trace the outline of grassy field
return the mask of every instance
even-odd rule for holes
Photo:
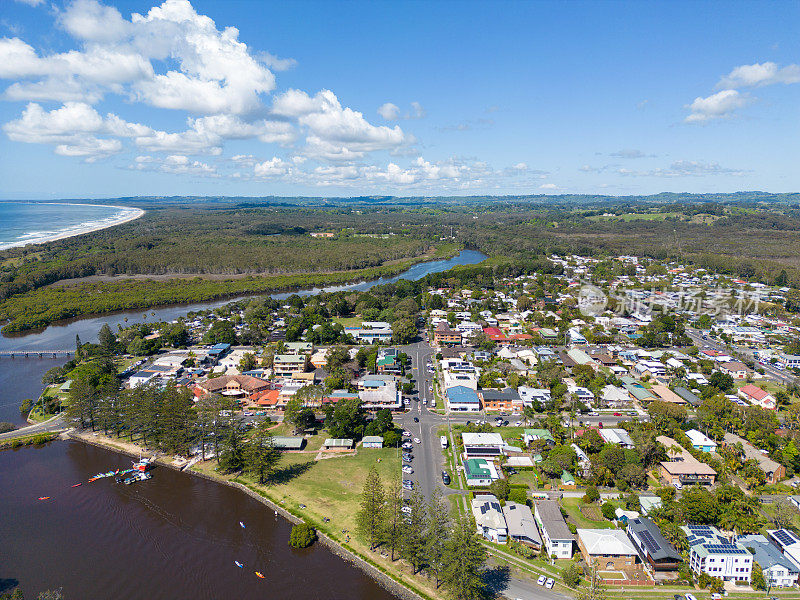
[[[600,515],[600,520],[592,520],[580,509],[585,506],[580,498],[565,498],[561,500],[561,506],[565,509],[568,514],[567,520],[579,528],[614,528],[614,524],[606,520]]]

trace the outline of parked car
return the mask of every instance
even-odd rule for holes
[[[406,474],[413,474],[413,468],[409,465],[404,465],[402,468],[402,472]]]
[[[413,434],[410,431],[406,430],[405,429],[402,433],[403,436],[405,437],[409,437]]]
[[[613,415],[614,416],[618,417],[622,416],[622,414],[618,412],[614,412]]]
[[[417,423],[419,422],[419,418],[418,417],[414,417],[413,420],[416,424]]]
[[[411,508],[410,506],[403,506],[402,508],[401,506],[401,511],[406,514],[410,514],[412,509]]]
[[[451,479],[449,475],[446,471],[443,471],[441,475],[442,476],[442,480],[444,485],[448,485],[451,483]]]
[[[420,439],[415,437],[414,439],[414,443],[419,444],[421,443],[421,440]]]
[[[697,600],[697,599],[694,595],[690,593],[686,593],[685,595],[685,599],[688,600]]]
[[[545,584],[545,587],[549,589],[552,589],[554,586],[554,579],[552,578],[548,578]]]
[[[543,575],[538,578],[537,583],[538,585],[543,586],[546,582],[547,578]]]

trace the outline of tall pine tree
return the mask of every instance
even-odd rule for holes
[[[372,467],[368,473],[363,487],[360,508],[356,516],[357,531],[366,539],[372,551],[380,543],[385,511],[385,493],[380,476],[376,468]]]
[[[456,523],[449,539],[445,545],[444,566],[442,573],[442,582],[456,600],[475,600],[482,597],[485,587],[481,572],[486,560],[487,554],[486,550],[478,539],[473,525],[468,517],[460,516]]]

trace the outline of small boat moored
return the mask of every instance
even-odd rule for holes
[[[255,571],[255,575],[260,578],[263,579],[266,577],[261,573],[257,571]]]
[[[243,568],[243,564],[238,561],[234,561],[236,566],[240,568]]]

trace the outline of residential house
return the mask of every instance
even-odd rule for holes
[[[680,405],[685,405],[686,401],[684,398],[674,392],[664,385],[653,385],[650,390],[657,395],[658,399],[662,401]]]
[[[386,385],[372,389],[366,389],[358,393],[362,403],[362,407],[366,410],[376,410],[387,409],[396,411],[402,409],[403,405],[402,396],[402,392],[396,388],[394,384],[390,385]]]
[[[595,564],[601,571],[624,571],[628,573],[637,570],[641,571],[641,566],[638,562],[638,551],[624,531],[611,529],[586,529],[578,528],[577,533],[578,544],[585,561],[590,565]]]
[[[357,341],[370,344],[375,343],[387,343],[391,341],[393,332],[390,324],[385,322],[363,322],[361,327],[349,327],[345,329],[346,333],[351,334]]]
[[[717,446],[716,442],[701,432],[695,429],[686,431],[686,435],[690,440],[694,449],[707,453],[716,452]]]
[[[534,515],[540,531],[548,556],[554,556],[560,559],[571,559],[573,552],[573,544],[574,538],[562,515],[557,501],[551,500],[540,500],[535,503]]]
[[[737,361],[730,361],[719,364],[718,367],[721,372],[729,375],[735,379],[746,379],[748,372],[747,366],[742,363]]]
[[[503,507],[503,512],[506,522],[508,531],[508,535],[510,539],[532,548],[537,551],[541,549],[542,545],[542,541],[534,518],[531,509],[526,505],[508,500]]]
[[[472,508],[472,512],[476,522],[477,532],[486,539],[498,543],[506,543],[508,530],[503,511],[496,497],[492,495],[477,495],[471,502]]]
[[[460,412],[477,412],[481,409],[480,400],[475,390],[464,386],[454,386],[446,389],[445,393],[447,402],[447,407],[449,411]]]
[[[753,555],[742,545],[734,542],[722,535],[716,527],[704,525],[688,525],[680,528],[686,533],[689,546],[689,565],[693,572],[697,574],[703,573],[727,581],[750,581],[753,561]]]
[[[528,445],[535,440],[544,440],[549,446],[553,446],[556,444],[556,440],[552,435],[549,430],[545,429],[527,428],[523,430],[523,435],[522,437],[524,445]]]
[[[800,368],[800,355],[781,354],[778,357],[777,361],[779,365],[785,369]]]
[[[737,542],[752,552],[754,560],[762,569],[765,581],[770,588],[779,587],[791,587],[797,584],[800,573],[800,567],[787,556],[782,553],[778,547],[771,543],[762,535],[743,535],[737,537]]]
[[[727,448],[735,449],[738,443],[742,445],[742,458],[745,460],[754,460],[758,463],[759,467],[765,474],[767,483],[774,484],[785,478],[786,474],[785,467],[772,459],[748,441],[741,437],[731,433],[724,433],[723,442]]]
[[[635,444],[627,431],[620,428],[602,428],[597,431],[605,442],[615,444],[627,449],[635,447]]]
[[[545,404],[551,400],[551,391],[547,388],[535,388],[524,386],[520,386],[517,391],[522,401],[524,406],[532,406],[535,401],[541,404]]]
[[[702,403],[699,397],[685,387],[675,387],[674,392],[685,400],[686,402],[695,407],[697,407]]]
[[[657,525],[652,520],[645,517],[638,517],[628,520],[626,531],[628,536],[638,550],[641,556],[651,567],[655,571],[676,571],[680,566],[682,558],[673,545],[665,539]]]
[[[744,400],[755,406],[759,406],[766,409],[772,410],[776,410],[776,400],[774,396],[765,390],[752,384],[749,384],[744,386],[737,391],[737,395]]]
[[[501,477],[494,463],[484,458],[462,458],[465,476],[468,486],[475,487],[483,487],[488,486],[494,481]]]
[[[716,471],[708,465],[698,460],[671,438],[664,436],[659,436],[655,439],[666,447],[668,455],[672,459],[660,463],[660,472],[662,480],[668,484],[678,486],[693,484],[704,485],[713,485],[716,479]]]
[[[640,378],[647,376],[654,377],[662,377],[666,376],[666,368],[664,364],[659,361],[647,360],[643,360],[636,363],[632,368],[633,373]]]

